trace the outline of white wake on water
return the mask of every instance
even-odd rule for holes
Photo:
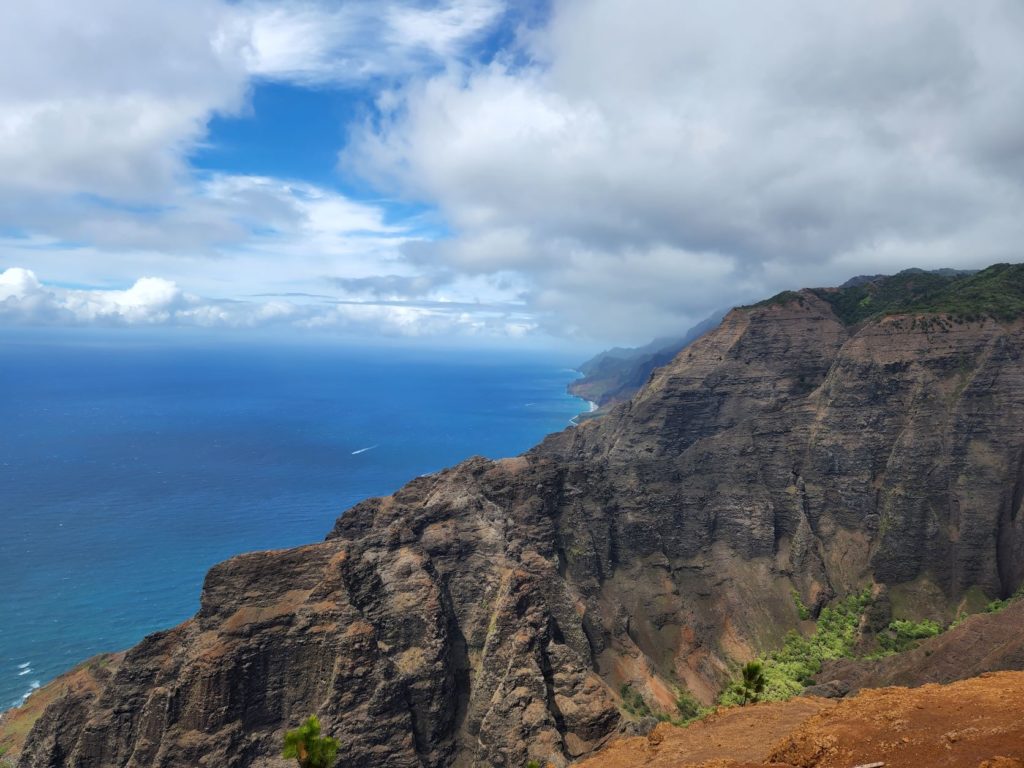
[[[41,687],[41,684],[39,680],[33,680],[30,684],[29,689],[22,696],[15,706],[20,706],[24,704],[33,692]]]
[[[352,455],[356,455],[364,453],[378,447],[376,443],[375,445],[353,451],[352,450]]]

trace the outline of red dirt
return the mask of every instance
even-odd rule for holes
[[[619,740],[581,764],[581,768],[844,768],[881,763],[888,768],[1024,768],[1024,672],[998,672],[946,685],[868,690],[840,702],[806,698],[723,711],[685,729],[661,724],[648,736]]]

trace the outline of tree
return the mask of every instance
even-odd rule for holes
[[[763,663],[758,660],[754,660],[747,663],[742,669],[742,675],[740,683],[740,694],[743,704],[758,701],[765,688],[765,680]]]
[[[321,727],[318,717],[312,714],[298,729],[287,732],[284,739],[283,758],[295,758],[300,768],[330,768],[334,765],[340,744],[336,739],[329,737],[320,737]]]

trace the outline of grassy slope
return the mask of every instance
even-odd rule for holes
[[[829,303],[838,317],[849,326],[874,318],[896,314],[947,314],[956,319],[973,320],[985,317],[1008,320],[1024,315],[1024,264],[998,264],[973,274],[955,274],[909,270],[848,287],[828,289],[813,289],[813,293]],[[753,306],[766,306],[798,299],[800,294],[787,291]]]

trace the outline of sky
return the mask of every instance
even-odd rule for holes
[[[798,287],[839,284],[853,275],[1019,261],[1024,236],[1024,5],[1017,0],[824,0],[448,0],[433,3],[410,0],[37,0],[0,5],[0,326],[199,327],[254,334],[270,330],[372,339],[470,339],[498,344],[548,339],[584,343],[636,343],[681,332],[718,310]]]

